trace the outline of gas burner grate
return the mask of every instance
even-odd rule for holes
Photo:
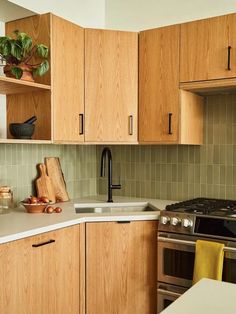
[[[196,214],[211,215],[217,215],[224,216],[236,215],[236,201],[230,200],[213,199],[205,198],[198,198],[190,200],[189,200],[169,205],[165,206],[167,211],[172,211],[190,213]]]

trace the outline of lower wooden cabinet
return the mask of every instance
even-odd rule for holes
[[[112,222],[86,223],[86,304],[87,314],[157,314],[157,309],[156,291],[157,287],[157,254],[156,250],[157,234],[157,221],[133,221],[129,223],[125,222]]]
[[[0,287],[0,313],[9,314],[76,314],[83,313],[83,296],[84,282],[80,275],[83,270],[80,263],[81,258],[80,251],[80,232],[83,225],[79,225],[50,232],[0,245],[0,276],[1,280]]]

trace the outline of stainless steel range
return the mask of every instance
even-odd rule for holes
[[[236,201],[199,198],[192,200],[181,202],[167,206],[165,211],[161,212],[160,216],[158,234],[158,312],[160,312],[176,299],[192,285],[193,272],[195,255],[195,245],[197,239],[220,242],[225,244],[225,255],[223,271],[223,281],[236,283]]]

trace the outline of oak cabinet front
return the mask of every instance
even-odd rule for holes
[[[183,82],[207,80],[216,79],[229,78],[236,77],[236,30],[235,32],[236,24],[236,13],[212,18],[181,24],[180,60],[180,81]]]
[[[80,226],[75,226],[34,236],[0,245],[0,261],[1,265],[0,270],[1,281],[0,288],[0,313],[9,314],[43,314],[80,314],[85,313],[80,309],[83,305],[82,294],[82,286],[80,286],[83,282],[80,277],[80,251],[79,247],[80,235]]]
[[[161,144],[165,143],[174,144],[201,144],[203,140],[203,99],[199,96],[193,94],[179,89],[179,56],[180,34],[180,25],[175,25],[164,27],[141,32],[139,42],[139,142],[142,144]]]
[[[138,90],[138,33],[105,30],[87,29],[85,31],[85,142],[121,142],[128,143],[137,142],[137,120]]]
[[[157,274],[156,270],[157,260],[157,221],[133,221],[131,222],[112,222],[86,223],[86,302],[87,314],[110,314],[114,313],[119,314],[157,314]]]

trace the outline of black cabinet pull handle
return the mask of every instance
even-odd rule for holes
[[[169,120],[167,121],[169,121],[168,134],[170,135],[174,134],[172,132],[172,113],[169,113],[168,116]]]
[[[133,135],[133,116],[131,115],[129,115],[129,135]]]
[[[230,71],[231,69],[231,46],[228,46],[228,61],[227,70]]]
[[[35,244],[33,244],[32,247],[36,247],[35,248],[49,244],[56,242],[54,241],[56,240],[51,239],[49,240],[41,243]]]
[[[122,224],[127,224],[132,222],[130,221],[117,221],[117,223]]]
[[[84,133],[84,114],[79,114],[79,135],[83,135]]]

